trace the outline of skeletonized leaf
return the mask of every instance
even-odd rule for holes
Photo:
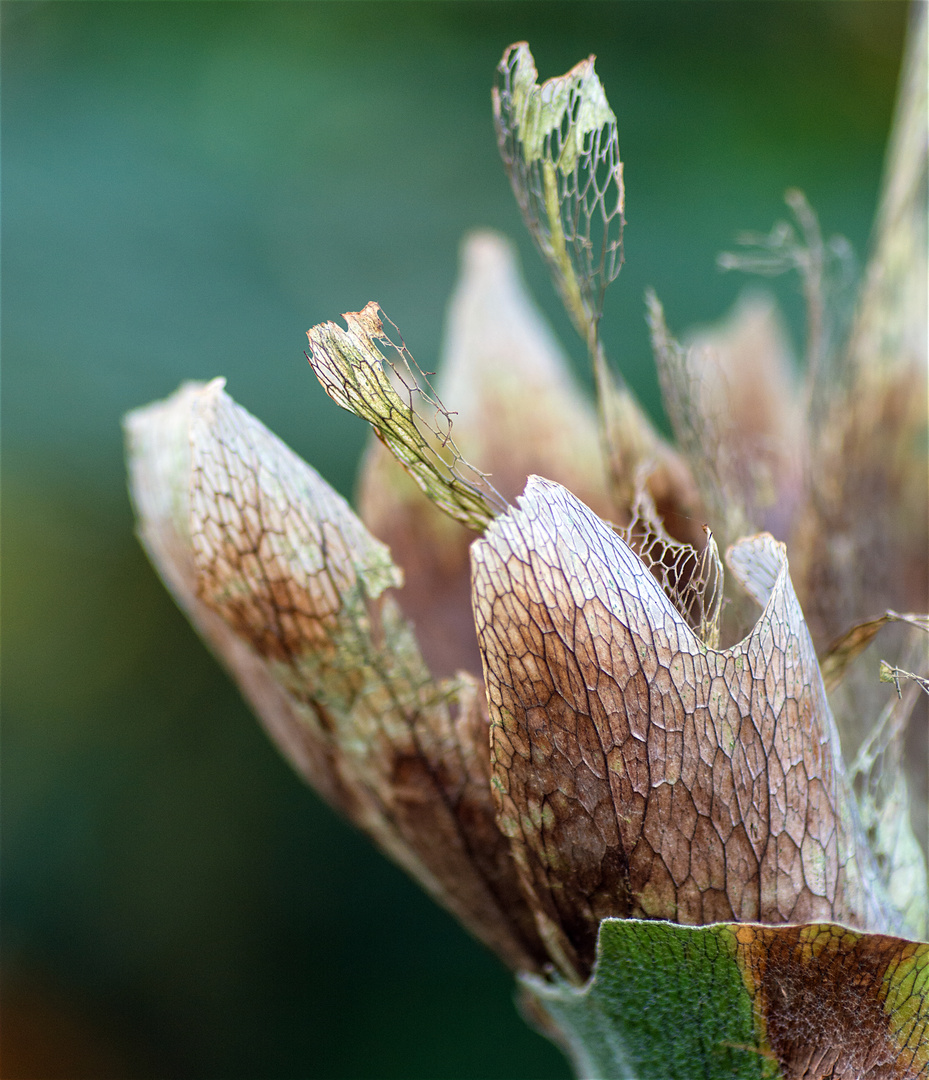
[[[748,559],[730,558],[731,567],[770,594],[752,634],[731,648],[716,652],[698,639],[640,560],[611,529],[562,487],[533,476],[516,508],[497,518],[472,549],[473,600],[490,706],[492,761],[499,825],[508,838],[543,939],[567,977],[575,979],[590,970],[599,920],[609,916],[661,918],[692,925],[732,919],[778,923],[833,918],[873,930],[894,929],[900,918],[885,899],[842,768],[836,732],[808,633],[788,575],[784,548],[767,535],[750,539]],[[743,566],[778,567],[774,580],[754,577]]]
[[[489,787],[488,722],[482,689],[467,675],[437,684],[423,662],[410,624],[402,617],[391,591],[402,579],[385,546],[370,535],[342,498],[317,473],[223,392],[223,379],[192,387],[126,418],[132,485],[142,541],[189,617],[224,662],[284,752],[307,779],[477,935],[515,967],[537,968],[544,957],[504,842],[496,829]]]
[[[484,230],[467,235],[462,246],[459,275],[448,309],[436,385],[441,399],[455,404],[455,438],[462,454],[488,475],[495,488],[507,500],[521,493],[529,473],[540,472],[562,482],[607,518],[612,516],[594,411],[571,376],[569,361],[525,289],[513,246],[501,235]],[[370,531],[390,545],[393,558],[403,569],[406,583],[397,600],[416,626],[423,654],[434,674],[449,675],[462,667],[480,677],[481,665],[470,607],[470,546],[474,533],[438,509],[380,441],[372,437],[359,480],[358,511]]]
[[[699,927],[614,919],[602,923],[595,971],[585,987],[546,983],[534,976],[523,980],[524,987],[557,1024],[578,1076],[584,1080],[765,1080],[914,1080],[929,1075],[929,945],[878,934],[862,934],[832,923],[780,927],[733,923]]]
[[[503,503],[480,473],[463,460],[451,435],[451,414],[434,395],[426,377],[402,343],[394,343],[385,330],[379,305],[372,301],[360,312],[345,314],[346,330],[329,321],[307,331],[312,355],[308,357],[323,388],[340,407],[366,420],[391,453],[399,460],[431,500],[452,517],[478,532],[483,529]],[[402,389],[402,395],[384,370],[385,361]],[[432,412],[432,420],[422,414]]]
[[[703,643],[714,649],[719,645],[720,618],[724,595],[724,572],[717,545],[711,531],[705,527],[706,541],[702,553],[693,545],[674,540],[666,530],[649,492],[643,489],[635,502],[633,518],[628,526],[618,530],[620,536],[631,547],[657,580],[665,593]]]
[[[616,278],[622,263],[624,189],[616,120],[594,68],[594,56],[582,61],[563,76],[538,84],[536,67],[527,43],[521,42],[507,48],[498,66],[499,81],[493,92],[494,118],[501,155],[526,224],[547,262],[567,310],[585,344],[596,332],[606,287]]]
[[[498,84],[493,91],[493,109],[499,149],[525,222],[547,264],[566,309],[589,352],[593,364],[607,467],[617,516],[627,522],[639,492],[646,487],[655,503],[668,511],[669,524],[687,540],[699,542],[699,533],[686,528],[690,518],[700,518],[693,482],[683,461],[660,437],[620,377],[610,369],[598,334],[605,290],[617,276],[623,262],[624,186],[616,120],[590,57],[565,74],[538,85],[538,73],[526,42],[510,45],[498,65]]]

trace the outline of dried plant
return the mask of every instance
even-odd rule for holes
[[[728,324],[682,345],[669,332],[659,300],[647,298],[653,345],[677,446],[663,441],[608,361],[598,333],[604,294],[621,268],[624,194],[616,121],[590,59],[541,85],[527,44],[505,50],[493,99],[499,147],[520,208],[594,365],[601,423],[572,383],[559,348],[524,292],[509,245],[486,232],[467,239],[441,373],[433,387],[377,304],[309,330],[310,364],[332,400],[368,421],[375,435],[361,474],[359,518],[322,478],[225,394],[223,380],[189,386],[126,417],[131,485],[142,542],[168,586],[296,768],[518,974],[528,1015],[565,1049],[582,1077],[913,1077],[929,1075],[929,958],[925,856],[914,835],[902,740],[925,677],[927,616],[897,612],[927,606],[926,363],[925,18],[914,27],[871,260],[847,331],[833,288],[848,262],[841,242],[825,242],[802,195],[787,193],[798,226],[783,225],[723,259],[729,268],[802,274],[810,321],[805,382],[796,387],[774,308],[759,299],[743,302]],[[884,625],[898,628],[899,665],[855,660]]]

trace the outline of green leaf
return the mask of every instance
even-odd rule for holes
[[[929,945],[882,935],[858,933],[833,923],[778,927],[736,923],[690,927],[661,922],[608,919],[601,924],[596,968],[584,988],[525,976],[521,983],[559,1030],[579,1077],[608,1080],[752,1080],[813,1076],[861,1080],[886,1076],[914,1078],[929,1075],[929,1002]]]

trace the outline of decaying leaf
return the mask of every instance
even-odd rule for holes
[[[502,838],[496,828],[490,791],[486,709],[481,688],[466,674],[440,683],[433,680],[391,592],[402,580],[385,547],[372,537],[347,505],[316,472],[224,393],[222,379],[206,385],[188,385],[171,398],[127,416],[131,484],[141,539],[185,611],[229,669],[285,754],[323,796],[375,839],[379,845],[490,946],[517,967],[537,967],[544,956]]]
[[[498,66],[499,84],[493,89],[493,108],[499,148],[515,195],[529,229],[551,271],[566,308],[584,342],[596,333],[606,287],[618,274],[623,260],[624,188],[616,119],[594,69],[594,56],[580,63],[565,75],[538,85],[536,65],[526,42],[508,47]]]
[[[143,545],[174,594],[298,770],[519,974],[537,1015],[586,1077],[912,1078],[929,1076],[929,947],[892,935],[927,932],[926,860],[912,832],[903,738],[914,700],[929,685],[913,648],[880,672],[897,689],[868,731],[877,678],[851,663],[887,622],[924,632],[926,616],[867,613],[925,598],[927,537],[925,437],[926,19],[921,5],[905,75],[875,246],[848,340],[829,294],[829,248],[802,194],[787,195],[801,230],[777,228],[739,265],[758,271],[800,270],[808,304],[807,377],[796,386],[772,308],[756,300],[682,348],[652,295],[647,303],[662,386],[679,449],[663,441],[606,359],[598,332],[604,292],[621,267],[625,192],[615,118],[590,59],[542,85],[524,42],[505,51],[493,100],[499,146],[522,212],[594,364],[602,441],[549,333],[526,297],[507,246],[489,233],[470,238],[449,325],[440,389],[460,412],[457,423],[376,303],[308,331],[313,369],[332,400],[369,422],[377,439],[362,476],[362,521],[318,475],[213,383],[189,386],[126,419],[132,492]],[[762,610],[741,640],[720,649],[720,622],[743,611],[725,589],[717,543],[706,522],[726,541],[730,575]],[[844,737],[859,729],[849,776],[826,689],[836,689]],[[834,640],[819,669],[813,644]]]
[[[308,331],[314,370],[327,393],[341,407],[367,420],[374,431],[436,506],[463,524],[479,532],[503,503],[483,476],[464,461],[451,437],[451,414],[433,394],[429,382],[402,343],[394,343],[385,330],[379,305],[371,301],[361,312],[345,313],[346,330],[329,321]],[[384,369],[385,361],[402,388],[403,397]],[[432,421],[421,413],[432,411]]]
[[[595,974],[583,988],[531,978],[522,980],[527,992],[557,1024],[564,1047],[583,1080],[687,1080],[813,1080],[912,1080],[929,1075],[929,946],[879,934],[861,934],[831,923],[779,927],[729,923],[697,928],[634,920],[606,920],[601,925]]]
[[[491,94],[499,151],[525,222],[547,264],[566,309],[589,352],[596,381],[602,431],[617,520],[627,521],[642,484],[666,515],[666,527],[681,538],[699,543],[699,531],[688,530],[687,523],[700,517],[695,487],[684,462],[658,434],[619,375],[610,369],[598,334],[605,290],[617,278],[623,262],[624,186],[616,120],[594,68],[594,57],[587,58],[564,75],[537,84],[538,73],[527,43],[509,46],[498,65],[498,83]]]
[[[481,230],[466,237],[462,247],[460,275],[449,306],[436,380],[439,398],[454,403],[454,436],[463,456],[489,477],[496,491],[509,501],[522,491],[528,475],[536,471],[565,484],[606,518],[612,515],[594,410],[572,378],[568,359],[528,294],[520,275],[514,247],[499,234]],[[370,531],[389,545],[395,562],[404,570],[405,584],[397,599],[415,625],[424,655],[434,675],[450,675],[462,667],[481,678],[481,665],[470,607],[470,544],[476,533],[439,510],[378,438],[372,437],[359,477],[358,512]]]
[[[656,579],[664,592],[702,641],[713,649],[719,645],[721,611],[724,599],[724,571],[715,539],[709,528],[705,527],[706,541],[702,553],[690,544],[677,541],[667,532],[661,517],[647,490],[642,489],[634,506],[634,515],[629,525],[616,531],[638,556]]]
[[[533,477],[517,507],[496,519],[472,549],[474,607],[490,705],[492,760],[499,825],[508,838],[543,939],[568,978],[590,969],[600,920],[612,916],[667,919],[692,925],[735,919],[777,923],[834,919],[874,930],[897,929],[900,919],[882,895],[842,767],[838,740],[809,636],[789,580],[783,546],[764,535],[747,541],[747,555],[730,555],[730,565],[766,606],[751,635],[730,649],[716,652],[696,637],[644,566],[619,537],[565,489]]]

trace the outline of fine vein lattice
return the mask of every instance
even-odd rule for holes
[[[789,580],[783,547],[764,535],[750,540],[748,568],[778,565],[764,612],[750,636],[729,650],[713,651],[698,640],[644,565],[614,532],[561,486],[532,477],[518,508],[498,518],[472,549],[474,607],[492,720],[491,749],[500,827],[508,835],[525,890],[533,899],[541,935],[569,977],[592,961],[599,919],[609,916],[660,918],[692,925],[735,919],[775,923],[835,919],[875,929],[887,925],[883,900],[864,884],[863,869],[869,858],[843,775],[836,734],[808,633]],[[767,587],[756,570],[755,589]]]
[[[567,309],[585,343],[595,336],[606,287],[617,277],[623,261],[624,188],[616,119],[594,69],[594,57],[581,62],[564,76],[547,80],[540,87],[532,55],[525,42],[509,47],[498,66],[498,83],[493,92],[494,118],[501,155],[526,224],[549,265]]]

